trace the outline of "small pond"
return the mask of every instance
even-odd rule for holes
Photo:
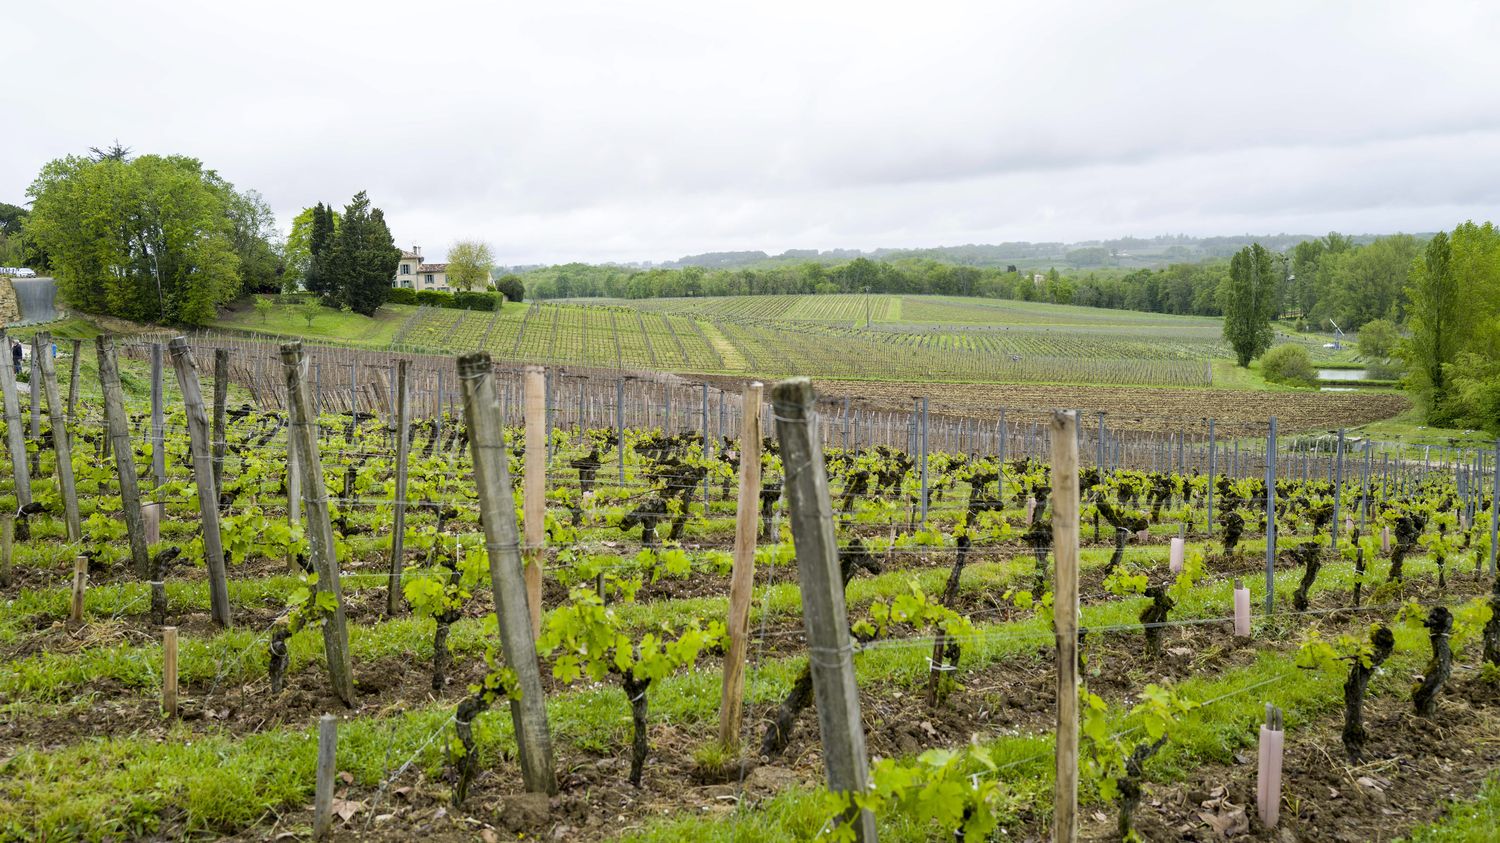
[[[1359,381],[1366,380],[1369,376],[1368,369],[1330,369],[1324,368],[1316,370],[1318,379],[1326,381]]]

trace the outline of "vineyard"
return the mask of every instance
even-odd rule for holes
[[[412,359],[285,346],[174,341],[169,349],[102,339],[16,378],[1,368],[7,460],[0,467],[0,626],[0,839],[475,839],[637,840],[1037,839],[1052,833],[1056,757],[1074,758],[1082,838],[1215,839],[1234,835],[1305,840],[1389,839],[1444,820],[1446,800],[1473,800],[1500,761],[1500,582],[1495,578],[1497,450],[1440,449],[1415,462],[1382,444],[1352,437],[1300,441],[1268,419],[1205,427],[1206,406],[1148,406],[1157,435],[1086,415],[968,413],[936,396],[937,416],[907,397],[878,410],[785,382],[763,400],[757,388],[498,368],[484,355]],[[635,359],[742,359],[753,368],[816,363],[816,352],[765,341],[754,322],[694,322],[681,314],[542,304],[522,314],[430,313],[475,348],[511,344],[507,359],[546,359],[553,338]],[[1257,803],[1262,725],[1283,744],[1279,789]],[[1077,702],[1076,753],[1059,753],[1057,715]],[[1060,664],[1081,681],[1079,694],[1058,698]],[[603,329],[631,317],[636,343]]]
[[[769,295],[716,298],[536,302],[487,315],[423,307],[409,315],[391,343],[393,351],[450,353],[483,349],[500,359],[551,364],[776,377],[799,374],[838,379],[951,381],[958,382],[1127,384],[1198,387],[1212,385],[1211,360],[1227,357],[1216,320],[978,299],[882,295]]]

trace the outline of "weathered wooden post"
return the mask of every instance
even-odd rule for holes
[[[334,595],[334,607],[322,624],[326,661],[335,692],[346,705],[352,706],[354,686],[344,607],[341,594],[340,572],[335,555],[334,541],[320,456],[317,423],[311,409],[311,397],[304,377],[305,361],[301,341],[281,344],[280,351],[288,398],[289,424],[300,471],[310,555],[318,577],[316,591]]]
[[[753,588],[757,531],[757,516],[761,475],[760,457],[761,445],[760,417],[756,409],[761,405],[763,384],[753,381],[742,394],[741,430],[739,448],[739,482],[728,619],[729,646],[725,657],[719,730],[720,744],[726,748],[738,747],[743,708],[744,671],[748,648],[749,617]]]
[[[404,539],[408,478],[410,405],[408,372],[409,360],[402,359],[397,363],[395,432],[396,440],[396,464],[394,517],[387,603],[387,616],[394,617],[399,610],[401,598],[401,580],[404,564]]]
[[[523,501],[526,592],[533,636],[540,636],[542,611],[542,570],[545,558],[545,488],[548,447],[545,373],[542,367],[532,365],[524,369],[524,406],[525,440],[523,490]]]
[[[325,839],[331,831],[333,818],[332,805],[336,783],[337,716],[325,714],[320,717],[318,725],[318,747],[315,771],[315,796],[313,830],[313,839],[318,840]]]
[[[223,348],[216,348],[214,358],[213,452],[213,474],[215,494],[221,493],[223,488],[222,483],[223,465],[227,446],[226,431],[227,393],[229,382],[229,351]]]
[[[1491,517],[1489,555],[1489,569],[1492,576],[1497,573],[1497,550],[1500,550],[1500,439],[1496,439],[1495,448],[1495,453],[1493,487],[1491,506]]]
[[[0,514],[0,587],[10,586],[12,579],[14,538],[15,534],[15,514]]]
[[[785,469],[788,516],[797,559],[805,625],[828,787],[836,793],[854,794],[868,790],[867,752],[862,725],[842,576],[839,566],[832,511],[821,445],[813,433],[815,396],[808,378],[795,378],[778,383],[772,390],[773,411]],[[874,817],[868,810],[856,810],[845,816],[859,841],[876,841]]]
[[[1338,554],[1339,529],[1341,522],[1341,501],[1343,489],[1345,428],[1340,428],[1337,434],[1336,453],[1334,457],[1335,471],[1333,498],[1333,513],[1330,529],[1330,547],[1334,553]]]
[[[166,483],[164,443],[163,355],[160,343],[151,343],[151,406],[150,441],[152,452],[153,479],[156,488]]]
[[[66,415],[68,421],[70,425],[76,417],[76,408],[78,399],[82,341],[78,339],[71,340],[72,350],[69,390]]]
[[[40,366],[42,386],[46,394],[47,412],[51,428],[53,450],[56,457],[56,471],[63,499],[65,519],[69,541],[76,543],[82,541],[81,519],[71,458],[71,439],[56,379],[55,364],[50,352],[51,344],[50,334],[38,333],[38,343],[43,349]]]
[[[37,447],[31,452],[31,473],[40,479],[41,427],[41,400],[42,393],[40,369],[41,351],[40,334],[34,334],[31,342],[32,352],[29,364],[29,372],[28,385],[29,389],[30,435],[32,441]]]
[[[288,422],[286,428],[287,466],[287,511],[289,524],[294,526],[300,524],[302,519],[302,489],[301,482],[302,474],[293,431],[290,422],[290,403],[288,400]],[[293,560],[289,560],[289,565],[294,565]]]
[[[29,473],[27,469],[27,454],[24,428],[21,421],[18,394],[14,371],[9,359],[0,366],[0,389],[3,393],[4,414],[7,432],[7,446],[12,465],[15,492],[18,500],[18,509],[32,502]],[[0,330],[0,346],[5,346],[8,355],[10,339]]]
[[[178,709],[178,631],[176,626],[164,626],[162,630],[163,634],[163,664],[162,668],[163,686],[163,695],[162,702],[163,712],[169,717],[175,717]]]
[[[1270,416],[1268,425],[1265,474],[1266,498],[1265,508],[1266,520],[1266,559],[1265,566],[1266,588],[1266,611],[1268,615],[1274,612],[1275,591],[1274,586],[1274,567],[1276,556],[1276,501],[1277,447],[1276,443],[1277,421],[1276,416]]]
[[[115,346],[111,338],[101,335],[95,341],[99,377],[104,400],[105,419],[108,437],[115,460],[120,487],[122,508],[134,571],[139,578],[146,579],[151,577],[149,549],[141,502],[139,483],[130,440],[129,425],[121,387]]]
[[[506,665],[516,672],[521,698],[509,701],[523,778],[529,792],[555,794],[557,787],[544,695],[529,614],[525,577],[522,570],[517,525],[490,356],[485,352],[475,352],[458,357],[458,379],[463,392],[465,415],[489,563],[500,637]]]
[[[202,528],[205,560],[210,584],[211,613],[215,621],[225,627],[231,626],[231,612],[227,587],[227,578],[217,506],[217,492],[213,477],[209,422],[204,408],[196,365],[185,337],[180,336],[170,340],[169,347],[180,390],[183,397]]]
[[[88,556],[75,556],[74,570],[71,590],[70,613],[70,624],[76,627],[83,623],[85,596],[88,573]]]
[[[1075,841],[1077,836],[1078,735],[1078,576],[1080,491],[1079,487],[1077,439],[1073,434],[1077,426],[1076,413],[1059,411],[1053,414],[1051,425],[1051,450],[1053,495],[1052,526],[1056,574],[1054,612],[1058,670],[1056,692],[1057,707],[1056,774],[1054,797],[1054,841]]]

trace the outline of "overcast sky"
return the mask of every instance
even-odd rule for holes
[[[384,210],[398,245],[420,244],[431,261],[457,239],[485,239],[501,263],[664,259],[716,250],[950,245],[1011,240],[1078,240],[1125,235],[1434,230],[1471,218],[1495,218],[1500,193],[1500,3],[961,3],[705,2],[401,3],[262,0],[254,3],[8,0],[1,16],[5,84],[0,87],[0,201],[17,202],[46,160],[118,140],[138,152],[193,154],[242,189],[257,188],[287,225],[298,209],[320,200],[342,204],[361,188]]]

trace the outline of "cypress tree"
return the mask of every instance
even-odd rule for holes
[[[1220,291],[1224,318],[1223,336],[1234,349],[1239,366],[1247,367],[1252,359],[1266,351],[1271,345],[1273,333],[1270,323],[1276,311],[1276,293],[1279,283],[1273,272],[1271,254],[1257,243],[1240,250],[1231,258],[1229,275]]]
[[[360,191],[346,207],[341,226],[334,240],[330,255],[330,272],[335,298],[357,313],[370,316],[385,302],[400,259],[400,251],[396,248],[380,208],[371,208],[366,192]]]
[[[332,299],[336,299],[337,286],[330,263],[336,233],[332,209],[319,202],[313,209],[312,230],[309,237],[310,261],[305,283],[307,289],[321,298],[327,303]]]

